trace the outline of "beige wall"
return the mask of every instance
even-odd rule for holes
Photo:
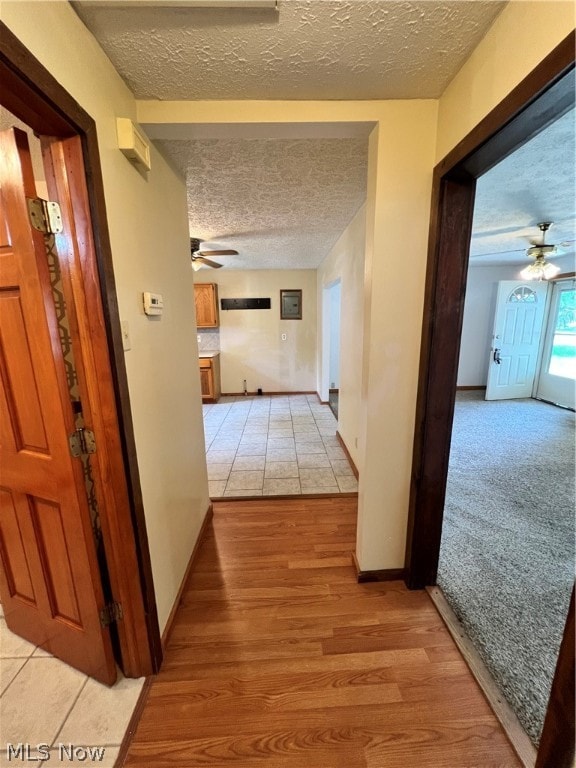
[[[0,10],[3,21],[96,121],[97,126],[120,314],[129,324],[133,348],[125,353],[138,457],[160,624],[163,629],[176,595],[208,504],[207,486],[194,318],[185,193],[184,184],[153,149],[151,172],[145,180],[116,147],[115,116],[135,118],[136,106],[131,94],[68,3],[3,2]],[[145,289],[163,293],[166,311],[160,320],[147,318],[142,311],[141,294]]]
[[[364,347],[360,411],[358,459],[364,470],[360,479],[357,557],[363,570],[402,567],[404,559],[412,454],[432,173],[436,143],[437,102],[432,100],[369,102],[159,102],[147,101],[138,103],[139,122],[144,123],[228,123],[233,115],[234,124],[258,123],[260,133],[267,123],[294,123],[294,133],[298,136],[298,123],[371,122],[376,125],[370,137],[368,194],[366,208],[366,253],[364,295]],[[400,266],[389,270],[390,257],[400,258]]]
[[[362,363],[364,283],[364,261],[366,230],[366,209],[363,205],[318,269],[318,392],[321,392],[324,371],[322,348],[323,331],[322,314],[324,288],[340,278],[341,284],[340,371],[338,430],[360,472],[359,434],[361,419]]]
[[[511,0],[441,97],[439,105],[437,160],[441,159],[544,58],[555,47],[573,30],[576,24],[576,4],[571,0]]]
[[[220,311],[221,380],[223,393],[238,393],[243,391],[243,382],[246,378],[248,391],[255,392],[259,387],[265,392],[316,392],[316,335],[317,331],[316,270],[224,270],[201,270],[195,276],[195,282],[214,282],[218,284],[219,298],[271,298],[271,310],[240,310]],[[302,320],[280,320],[279,299],[281,289],[302,289]],[[286,342],[281,339],[281,334],[286,334]]]

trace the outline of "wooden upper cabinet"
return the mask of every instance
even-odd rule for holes
[[[218,286],[214,283],[206,283],[204,284],[195,284],[194,287],[197,327],[202,328],[219,327],[218,296]]]

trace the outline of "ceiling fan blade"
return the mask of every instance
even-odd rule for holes
[[[200,255],[196,255],[192,257],[192,261],[197,261],[203,264],[212,268],[221,268],[223,265],[216,262],[210,260]]]
[[[215,256],[234,255],[238,255],[238,251],[234,250],[201,250],[197,252],[200,256]]]

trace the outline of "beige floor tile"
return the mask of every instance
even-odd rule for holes
[[[32,658],[43,657],[50,657],[53,655],[42,648],[41,647],[37,647],[32,655],[34,657]]]
[[[260,456],[265,454],[266,450],[266,443],[261,444],[250,444],[240,445],[237,452],[236,457],[250,456]]]
[[[231,472],[226,486],[226,491],[239,490],[261,490],[263,486],[264,471],[258,471],[251,470],[247,471],[235,471]]]
[[[306,434],[312,434],[318,436],[319,434],[318,429],[314,423],[310,423],[294,422],[293,428],[295,435]]]
[[[301,492],[300,481],[297,479],[264,479],[263,495],[279,495],[300,494]]]
[[[306,492],[306,488],[311,487],[318,487],[331,486],[333,487],[337,485],[336,479],[331,469],[324,468],[312,469],[300,468],[300,479],[303,492]]]
[[[293,449],[295,444],[293,437],[283,437],[279,438],[269,437],[267,445],[268,449],[273,450],[284,450]]]
[[[297,463],[300,468],[330,468],[331,466],[329,458],[325,453],[309,454],[304,454],[298,453]]]
[[[11,632],[7,627],[5,619],[1,617],[0,622],[0,658],[26,658],[32,655],[36,646]]]
[[[298,455],[311,454],[322,454],[327,455],[327,450],[322,442],[306,442],[302,443],[298,443],[296,447],[296,451]]]
[[[121,743],[144,683],[144,678],[128,679],[121,676],[112,688],[105,686],[92,679],[88,680],[57,738],[58,743],[81,745],[117,744]]]
[[[211,499],[216,498],[223,496],[226,486],[227,481],[209,481],[209,495]]]
[[[336,459],[331,461],[333,471],[336,476],[349,476],[353,475],[353,471],[347,459]]]
[[[284,462],[267,461],[265,471],[265,479],[276,478],[274,479],[298,478],[299,474],[298,463],[290,461]]]
[[[282,449],[272,449],[268,448],[266,454],[266,462],[275,461],[289,461],[296,462],[296,453],[295,449],[288,450]]]
[[[208,462],[207,466],[208,474],[208,480],[227,480],[231,470],[232,466],[232,462],[222,463],[216,463]]]
[[[111,746],[87,745],[84,743],[81,745],[73,745],[77,751],[72,753],[72,759],[69,758],[70,752],[68,751],[69,745],[65,744],[63,748],[59,748],[51,750],[49,759],[40,765],[46,768],[64,768],[80,766],[98,766],[98,768],[114,768],[119,754],[120,746]]]
[[[340,491],[344,493],[347,492],[358,492],[358,482],[356,478],[352,475],[353,476],[337,476],[336,478]]]
[[[236,454],[235,450],[224,451],[212,450],[212,449],[206,454],[206,458],[209,463],[224,463],[233,462],[235,458]]]
[[[2,716],[0,724],[0,743],[11,743],[26,742],[32,744],[53,743],[65,718],[87,680],[86,676],[55,658],[49,658],[30,658],[20,671],[18,675],[17,685],[10,685],[2,698]]]
[[[326,448],[326,452],[331,460],[346,460],[346,455],[342,449],[337,447],[333,447],[327,446]]]
[[[237,456],[232,467],[232,471],[260,470],[263,470],[265,466],[265,455],[258,455],[254,456]]]
[[[8,686],[14,679],[27,660],[26,658],[6,658],[2,660],[0,667],[0,696],[2,695]]]
[[[292,428],[286,428],[270,427],[268,434],[268,438],[294,438],[294,432]]]
[[[233,498],[248,497],[262,496],[263,494],[262,490],[256,489],[235,489],[230,490],[226,490],[224,493],[224,497],[228,498],[231,497]]]

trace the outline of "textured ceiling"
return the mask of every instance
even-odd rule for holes
[[[216,99],[379,99],[439,97],[506,3],[493,0],[460,0],[456,2],[377,0],[278,0],[278,10],[129,7],[131,3],[73,2],[74,8],[94,35],[137,98],[167,100]]]
[[[576,164],[575,113],[573,109],[496,166],[478,180],[475,203],[471,252],[472,264],[511,264],[527,262],[525,251],[530,245],[531,239],[540,237],[538,222],[549,221],[555,222],[546,237],[548,243],[570,243],[564,248],[565,255],[573,255],[576,224]]]
[[[187,186],[190,234],[204,241],[203,249],[232,248],[239,251],[240,256],[215,258],[230,268],[258,269],[289,268],[314,268],[320,264],[366,198],[367,139],[229,139],[156,142],[160,149],[187,178]]]

